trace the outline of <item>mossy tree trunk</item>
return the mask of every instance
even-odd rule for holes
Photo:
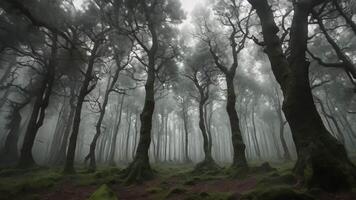
[[[231,51],[232,63],[230,67],[224,65],[222,60],[219,55],[214,48],[212,41],[208,41],[209,50],[214,60],[216,66],[224,75],[227,88],[227,95],[226,110],[229,118],[231,134],[231,139],[233,147],[233,162],[231,166],[232,168],[248,167],[246,156],[246,146],[243,141],[239,118],[235,107],[236,101],[236,95],[234,82],[237,69],[239,65],[238,60],[238,56],[240,52],[244,49],[245,42],[248,34],[249,24],[248,26],[251,12],[246,19],[246,26],[245,30],[241,27],[242,21],[236,12],[232,16],[236,17],[239,22],[239,26],[233,23],[227,15],[222,17],[227,19],[229,23],[225,24],[231,28],[231,32],[229,38]],[[236,36],[240,34],[244,35],[240,39],[238,42]],[[240,9],[234,2],[231,6],[237,8],[235,9]]]
[[[146,19],[148,23],[148,29],[151,35],[152,40],[152,44],[150,48],[147,48],[142,42],[138,40],[142,47],[146,52],[148,57],[147,72],[147,77],[145,85],[145,97],[144,106],[140,118],[141,122],[139,143],[138,144],[135,157],[128,167],[126,168],[126,172],[124,176],[126,180],[126,183],[139,182],[145,179],[151,178],[153,176],[153,172],[150,165],[149,158],[149,149],[151,141],[152,120],[155,106],[155,92],[156,64],[156,56],[159,46],[159,42],[156,28],[157,24],[155,22],[151,17],[149,12],[156,8],[153,4],[152,7],[147,7],[146,3],[143,3],[145,9]]]
[[[325,1],[321,0],[312,1],[306,0],[299,1],[294,3],[294,14],[291,27],[289,48],[290,52],[288,59],[283,52],[280,39],[277,35],[278,29],[275,23],[273,13],[270,6],[266,0],[248,0],[256,10],[261,22],[264,41],[266,46],[265,50],[270,60],[273,72],[282,89],[285,98],[283,104],[283,110],[290,126],[297,151],[298,159],[294,168],[295,172],[303,177],[306,184],[310,187],[320,187],[326,190],[331,191],[346,189],[350,189],[351,185],[351,181],[355,180],[356,175],[354,166],[350,161],[343,145],[339,142],[328,132],[323,123],[314,103],[310,86],[308,74],[308,70],[309,64],[306,60],[306,55],[308,35],[308,18],[314,6],[315,6]]]

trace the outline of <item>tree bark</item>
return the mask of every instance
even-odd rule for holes
[[[136,150],[137,143],[138,129],[138,123],[139,115],[140,114],[136,113],[135,120],[135,131],[134,142],[133,146],[132,157],[134,158]],[[157,140],[157,144],[159,140],[159,137],[156,138],[158,138]],[[157,159],[160,159],[158,158],[160,157],[156,156]],[[158,145],[157,146],[158,148]]]
[[[125,146],[126,144],[125,153],[126,153],[125,156],[126,161],[130,160],[129,159],[129,142],[131,127],[131,120],[132,114],[129,110],[127,114],[127,119],[128,127],[126,137],[126,142]]]
[[[42,126],[44,121],[46,108],[48,107],[55,77],[55,69],[58,46],[57,41],[57,35],[53,34],[52,38],[51,57],[49,62],[46,66],[46,76],[42,81],[41,86],[36,97],[35,103],[32,112],[31,116],[25,135],[20,155],[18,166],[22,168],[26,168],[34,166],[35,164],[32,153],[32,149],[38,130]]]
[[[117,141],[117,137],[120,127],[122,119],[122,112],[125,98],[125,94],[122,94],[120,106],[118,119],[115,120],[119,120],[116,123],[112,134],[113,134],[109,151],[108,159],[107,161],[109,165],[113,166],[115,165],[114,156],[115,158],[116,145]]]
[[[103,102],[101,106],[100,107],[100,113],[99,118],[96,124],[96,133],[94,136],[90,145],[90,149],[88,154],[85,159],[85,161],[90,160],[88,170],[91,171],[96,171],[96,161],[95,154],[97,142],[102,132],[101,130],[102,128],[102,124],[104,117],[106,113],[106,108],[109,100],[110,94],[112,91],[119,77],[120,72],[122,68],[118,65],[113,78],[111,81],[111,75],[110,73],[109,77],[106,90],[104,96]],[[119,63],[118,61],[117,66]]]
[[[89,58],[88,65],[85,74],[83,82],[79,92],[75,109],[74,117],[73,122],[71,134],[68,147],[66,160],[64,170],[65,173],[75,173],[74,164],[75,153],[77,144],[77,141],[79,130],[81,118],[81,114],[82,108],[86,95],[91,92],[89,85],[92,79],[92,74],[96,57],[97,50],[99,46],[99,42],[97,40],[95,43],[94,41],[94,46],[91,52],[91,56]]]
[[[245,153],[246,147],[243,141],[242,137],[242,133],[240,127],[240,123],[235,106],[236,100],[235,87],[234,89],[233,77],[227,75],[226,79],[227,91],[227,95],[226,110],[228,114],[230,123],[232,141],[234,154],[233,159],[232,167],[246,167],[248,166],[246,157]]]
[[[188,118],[187,114],[186,105],[183,105],[183,121],[185,137],[184,156],[184,162],[188,162],[187,163],[191,162],[191,160],[189,156],[189,147],[188,138],[189,134],[188,127],[188,121],[187,117]]]
[[[287,161],[290,161],[291,159],[291,155],[288,148],[287,144],[285,140],[284,134],[285,120],[284,122],[282,107],[278,90],[279,89],[275,88],[276,98],[276,112],[278,116],[279,122],[279,135],[284,153],[283,155],[283,159]]]
[[[74,88],[72,88],[71,96],[70,101],[70,112],[68,117],[66,120],[65,124],[65,129],[63,135],[63,137],[61,141],[58,153],[53,155],[54,160],[53,165],[56,166],[61,165],[61,166],[65,164],[67,149],[69,138],[71,130],[73,124],[75,111],[75,107],[74,102],[76,99]]]
[[[146,51],[148,58],[147,73],[147,77],[145,85],[145,97],[144,106],[140,118],[141,122],[139,143],[138,144],[135,157],[131,163],[126,170],[125,178],[127,183],[134,182],[139,182],[144,179],[151,178],[153,175],[150,164],[149,159],[149,148],[151,141],[152,118],[153,116],[155,106],[154,89],[156,74],[155,76],[156,66],[156,56],[158,49],[158,37],[156,27],[157,26],[154,21],[149,15],[150,15],[146,9],[146,19],[148,23],[148,28],[152,38],[152,45],[150,49]]]
[[[311,92],[308,74],[308,69],[309,63],[305,60],[306,55],[308,34],[308,19],[313,7],[323,1],[310,1],[302,0],[294,3],[294,13],[290,36],[290,55],[287,59],[282,49],[280,40],[277,35],[278,27],[276,26],[271,8],[268,4],[267,0],[248,0],[256,10],[261,22],[263,35],[266,46],[265,50],[271,63],[273,73],[281,87],[284,95],[283,110],[292,131],[292,135],[296,146],[298,158],[297,162],[294,168],[294,172],[302,176],[308,187],[320,187],[329,191],[333,191],[351,188],[351,184],[350,179],[355,179],[355,168],[348,158],[344,146],[333,137],[330,134],[325,127],[316,109]]]
[[[19,155],[18,154],[18,143],[20,131],[20,127],[22,119],[22,117],[20,113],[21,109],[23,108],[31,102],[29,101],[22,104],[18,104],[16,103],[13,107],[13,109],[10,122],[6,125],[9,130],[9,132],[6,138],[4,148],[0,154],[0,164],[10,165],[16,164],[16,162],[18,162]]]

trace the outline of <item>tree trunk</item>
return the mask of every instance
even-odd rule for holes
[[[20,131],[20,126],[22,119],[20,112],[20,110],[28,104],[29,103],[27,103],[20,106],[15,105],[11,118],[11,120],[7,126],[9,128],[9,132],[6,138],[4,148],[2,152],[0,152],[0,164],[2,163],[6,165],[11,165],[15,164],[18,160],[18,142]]]
[[[32,153],[32,149],[38,130],[42,126],[44,121],[46,108],[48,107],[55,77],[55,70],[57,51],[57,36],[53,34],[51,52],[51,57],[49,62],[45,70],[47,70],[46,75],[42,81],[41,86],[36,97],[35,103],[32,112],[31,116],[25,135],[22,147],[19,161],[18,166],[22,168],[33,167],[35,164]]]
[[[75,109],[75,107],[74,102],[76,98],[73,92],[71,97],[70,104],[70,112],[68,117],[66,120],[65,125],[66,123],[64,132],[63,137],[59,146],[60,146],[58,153],[53,155],[54,159],[53,165],[56,166],[65,164],[66,156],[66,152],[68,144],[70,134],[74,119]]]
[[[279,122],[279,134],[282,146],[284,152],[283,159],[287,161],[290,161],[291,159],[291,155],[288,148],[287,144],[285,140],[284,133],[284,127],[285,125],[282,111],[282,107],[278,90],[279,89],[275,88],[276,98],[276,112],[278,116]]]
[[[330,134],[325,127],[318,113],[312,98],[308,74],[308,68],[309,64],[305,58],[305,53],[307,48],[308,30],[308,18],[313,7],[318,3],[324,1],[299,1],[295,3],[290,38],[290,57],[287,59],[283,52],[280,40],[277,35],[278,29],[274,21],[273,12],[268,4],[267,0],[248,0],[256,10],[261,22],[264,41],[267,46],[265,50],[270,60],[273,72],[284,93],[283,111],[290,126],[297,151],[298,159],[294,169],[295,173],[301,175],[308,187],[320,187],[329,191],[333,191],[352,188],[350,180],[356,179],[355,168],[348,158],[344,146],[333,137]]]
[[[151,18],[147,12],[147,16],[148,28],[151,34],[152,40],[152,45],[150,49],[146,51],[148,57],[147,78],[145,86],[145,92],[146,90],[144,106],[142,112],[140,116],[141,123],[140,132],[140,137],[135,157],[131,164],[130,164],[126,170],[125,178],[127,183],[141,181],[144,179],[152,177],[153,175],[149,161],[149,148],[151,141],[152,118],[153,116],[155,105],[154,88],[155,82],[156,58],[156,54],[158,50],[158,36],[156,30],[156,25]]]
[[[117,141],[117,137],[121,123],[122,119],[122,112],[125,98],[125,94],[122,94],[120,107],[119,112],[118,121],[115,125],[115,127],[112,134],[113,134],[109,151],[109,154],[107,162],[109,163],[109,165],[113,166],[115,165],[114,156],[115,158],[116,145]]]
[[[132,113],[128,111],[127,115],[128,128],[126,136],[126,142],[125,146],[126,144],[125,153],[126,153],[125,157],[126,161],[129,161],[129,142],[131,127],[131,121]]]
[[[136,113],[135,120],[135,132],[134,141],[132,154],[132,158],[134,158],[136,150],[137,143],[138,129],[138,119],[139,115],[140,114]],[[159,138],[159,137],[156,138],[158,138],[157,142],[158,144]],[[158,155],[156,158],[159,159]],[[158,148],[158,145],[157,146]]]
[[[228,114],[230,123],[231,135],[231,139],[233,147],[233,160],[232,167],[247,167],[247,161],[246,157],[245,152],[246,147],[243,141],[241,132],[239,119],[237,113],[235,106],[236,100],[235,87],[234,89],[233,77],[227,76],[226,77],[227,91],[227,95],[226,110]]]
[[[89,167],[89,171],[96,171],[96,161],[95,154],[97,142],[101,134],[102,124],[104,117],[106,113],[106,109],[109,99],[111,91],[112,93],[113,88],[118,80],[121,69],[118,65],[114,76],[112,80],[111,79],[111,75],[110,73],[109,77],[102,105],[101,105],[99,118],[96,125],[96,133],[94,136],[90,145],[90,149],[88,154],[85,159],[86,162],[89,158],[90,160]]]
[[[150,58],[150,67],[148,71],[148,75],[147,80],[145,86],[145,91],[146,91],[144,107],[140,116],[141,121],[140,136],[139,142],[137,148],[135,157],[133,161],[126,170],[126,182],[130,183],[131,182],[141,181],[144,179],[149,178],[153,175],[149,161],[148,151],[151,141],[152,118],[154,110],[155,105],[154,94],[154,84],[155,80],[154,63],[154,57]]]
[[[183,106],[183,120],[185,136],[185,149],[184,151],[185,155],[184,153],[185,159],[184,157],[184,162],[188,162],[187,163],[191,162],[191,160],[189,156],[189,147],[188,138],[189,134],[188,129],[188,121],[187,117],[188,119],[186,108],[184,104]]]
[[[91,55],[89,59],[88,65],[80,91],[77,100],[74,116],[72,130],[70,138],[64,170],[65,173],[75,173],[74,164],[75,153],[77,144],[77,139],[79,131],[81,116],[82,107],[86,96],[90,92],[89,85],[92,79],[92,73],[95,61],[96,55],[95,55],[99,45],[99,42],[95,42],[94,45],[92,52],[91,50]]]
[[[203,137],[203,148],[205,156],[203,161],[197,164],[194,170],[196,172],[200,172],[208,170],[217,169],[218,167],[212,157],[211,150],[211,148],[209,148],[209,140],[206,127],[205,118],[204,106],[207,98],[206,99],[203,95],[199,103],[199,127],[201,131],[201,133]]]
[[[63,105],[62,105],[59,113],[57,122],[53,137],[52,138],[51,144],[49,148],[49,158],[47,161],[49,165],[52,165],[58,158],[53,155],[58,155],[58,151],[60,150],[60,145],[63,139],[65,130],[67,125],[66,123],[67,121],[68,115],[70,111],[70,109],[69,100],[65,99],[63,99]]]

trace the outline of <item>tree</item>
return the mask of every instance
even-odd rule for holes
[[[35,101],[30,120],[25,135],[24,141],[21,150],[18,166],[21,167],[30,167],[36,164],[32,155],[32,149],[35,139],[37,133],[39,129],[43,124],[46,108],[48,107],[51,94],[55,78],[55,71],[57,55],[58,48],[57,39],[58,39],[56,34],[51,34],[51,40],[52,44],[50,57],[47,62],[45,61],[43,66],[45,71],[44,77],[41,81],[40,87],[35,96],[36,100]]]
[[[330,191],[350,188],[350,177],[355,178],[355,168],[347,156],[344,146],[331,136],[325,127],[320,117],[314,104],[309,82],[308,71],[309,63],[306,59],[307,44],[308,36],[308,18],[311,13],[313,8],[324,2],[315,0],[311,1],[303,1],[293,2],[294,12],[290,33],[289,52],[288,56],[284,53],[281,45],[281,41],[277,34],[279,30],[275,22],[272,10],[270,6],[266,0],[248,0],[256,11],[261,23],[266,53],[269,58],[272,68],[273,73],[281,87],[284,95],[283,110],[292,132],[293,137],[297,150],[298,159],[294,169],[296,173],[302,176],[309,187],[318,186]]]
[[[74,159],[77,140],[81,118],[81,114],[84,101],[86,96],[95,88],[97,81],[97,77],[94,73],[94,66],[99,60],[106,52],[107,48],[107,41],[105,35],[111,30],[108,28],[104,28],[94,22],[89,22],[87,29],[83,31],[89,41],[91,45],[87,48],[89,55],[88,57],[86,70],[83,74],[82,82],[76,102],[75,112],[74,115],[72,129],[69,141],[66,160],[64,170],[65,173],[74,173]],[[94,7],[92,7],[92,13],[90,12],[86,13],[89,15],[92,14],[98,16],[96,12]],[[100,25],[100,18],[98,18],[99,22]]]
[[[199,105],[199,127],[201,131],[203,138],[203,147],[205,155],[203,161],[197,164],[194,170],[198,172],[202,170],[204,171],[213,169],[214,170],[220,168],[215,162],[212,157],[211,150],[211,145],[212,143],[210,135],[207,128],[206,119],[206,111],[205,107],[209,100],[210,88],[214,82],[214,76],[216,76],[216,72],[212,68],[211,61],[208,56],[207,52],[198,53],[202,49],[197,48],[191,57],[187,59],[186,64],[187,68],[184,76],[191,81],[196,89],[198,96],[191,95],[195,97]]]
[[[109,77],[107,81],[107,87],[103,98],[103,102],[99,104],[100,115],[96,124],[96,132],[90,145],[90,149],[88,154],[85,159],[86,162],[89,158],[90,160],[89,167],[89,171],[95,171],[96,169],[96,164],[95,153],[97,141],[100,135],[101,135],[102,123],[104,116],[106,112],[106,108],[109,100],[110,92],[111,94],[115,90],[115,86],[118,80],[121,71],[122,71],[127,67],[131,60],[130,57],[130,50],[128,51],[122,49],[121,52],[117,49],[115,53],[116,67],[115,72],[113,77],[110,76],[112,76],[109,71]],[[127,58],[123,58],[126,56],[123,54],[128,54]],[[122,41],[125,41],[123,37]]]
[[[238,2],[234,1],[219,1],[215,6],[215,15],[221,26],[228,29],[229,37],[225,43],[225,38],[219,38],[219,34],[217,30],[213,30],[207,19],[200,19],[203,24],[199,34],[202,40],[207,43],[207,46],[217,68],[221,71],[224,76],[227,89],[226,90],[226,110],[229,117],[233,148],[234,151],[232,167],[240,168],[241,167],[248,167],[245,152],[246,147],[242,139],[242,135],[239,120],[235,106],[236,102],[236,96],[234,83],[237,67],[238,69],[238,54],[244,49],[245,43],[249,33],[249,21],[251,13],[249,11],[245,17],[242,9],[247,9],[242,5],[242,1]],[[224,52],[224,47],[230,43],[230,52]],[[229,56],[232,60],[232,62],[226,61]]]
[[[129,11],[129,20],[128,28],[132,34],[130,35],[136,43],[137,42],[141,49],[143,57],[135,56],[146,69],[147,73],[145,88],[146,92],[144,106],[140,118],[141,122],[140,133],[140,137],[136,152],[135,158],[127,168],[125,174],[126,182],[131,182],[140,181],[153,175],[149,162],[148,151],[151,141],[152,118],[155,106],[155,85],[156,73],[159,72],[166,63],[175,57],[175,49],[172,45],[174,41],[172,39],[172,27],[170,27],[170,23],[175,24],[179,23],[182,18],[183,14],[180,8],[180,3],[175,1],[167,0],[156,0],[152,1],[130,1],[126,3]]]

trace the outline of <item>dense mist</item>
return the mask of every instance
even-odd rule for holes
[[[0,0],[0,199],[89,199],[314,199],[355,199],[356,177],[356,122],[356,2],[352,0],[149,0]],[[28,180],[36,176],[36,181],[44,184],[37,185]],[[56,190],[50,193],[46,188]]]

